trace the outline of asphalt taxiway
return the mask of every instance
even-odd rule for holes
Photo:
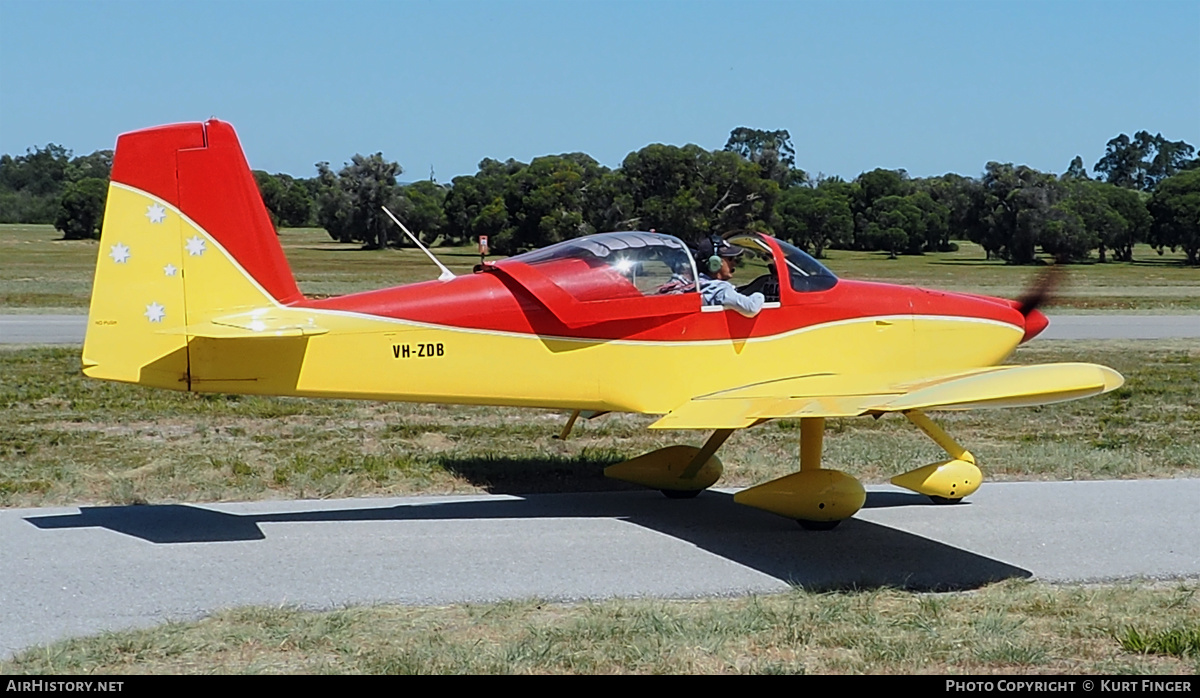
[[[1200,479],[1174,480],[988,483],[964,503],[946,506],[889,486],[871,487],[865,509],[829,533],[803,531],[792,521],[732,503],[730,491],[710,491],[693,500],[669,500],[652,491],[528,495],[490,495],[192,505],[184,504],[8,510],[0,511],[0,655],[74,635],[196,618],[223,608],[251,605],[327,608],[374,603],[441,604],[527,598],[569,600],[633,597],[691,598],[777,592],[796,585],[812,589],[858,589],[885,586],[922,590],[967,589],[1009,577],[1069,582],[1200,578]]]

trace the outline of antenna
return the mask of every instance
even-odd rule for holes
[[[386,206],[381,206],[382,209],[434,263],[441,269],[441,273],[437,279],[444,281],[456,278],[456,275],[445,266],[426,248],[414,234],[410,232]]]

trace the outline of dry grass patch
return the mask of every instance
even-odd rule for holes
[[[1012,580],[967,593],[913,594],[890,590],[853,593],[792,592],[774,596],[696,601],[610,601],[568,605],[533,601],[426,608],[386,606],[316,612],[293,609],[244,609],[221,612],[205,620],[67,641],[27,651],[0,666],[3,673],[437,673],[725,673],[1150,674],[1197,673],[1200,661],[1195,654],[1157,652],[1127,645],[1130,630],[1156,637],[1162,631],[1196,634],[1200,622],[1194,583],[1059,587]]]

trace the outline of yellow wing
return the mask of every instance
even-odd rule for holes
[[[692,398],[650,426],[659,429],[716,429],[745,428],[765,419],[814,417],[841,417],[915,410],[956,410],[1043,405],[1102,394],[1120,387],[1125,382],[1121,375],[1109,367],[1083,363],[1059,363],[1027,366],[999,366],[935,376],[901,376],[816,374],[798,376],[749,385]]]

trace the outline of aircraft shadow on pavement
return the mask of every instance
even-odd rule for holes
[[[446,455],[438,458],[438,465],[450,473],[491,494],[507,494],[522,495],[538,493],[633,491],[644,489],[636,485],[606,477],[604,473],[605,468],[626,459],[614,452],[608,458],[585,452],[574,456],[551,454],[536,456],[513,457],[488,455],[469,457]]]
[[[667,500],[657,492],[640,491],[597,494],[553,494],[514,498],[404,504],[394,506],[239,514],[182,504],[81,508],[79,514],[27,517],[27,521],[43,530],[100,527],[158,544],[240,542],[266,539],[262,524],[317,523],[380,521],[478,520],[558,518],[610,518],[649,528],[773,577],[810,590],[860,589],[886,587],[920,590],[970,589],[1003,579],[1032,577],[1030,571],[920,536],[860,519],[848,519],[832,532],[802,531],[795,522],[733,503],[731,494],[709,491],[694,500]],[[868,507],[903,506],[925,498],[893,493],[870,493]]]

